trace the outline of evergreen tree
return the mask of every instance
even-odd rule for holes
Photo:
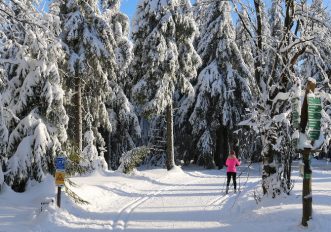
[[[54,157],[62,150],[61,145],[67,140],[66,130],[68,119],[63,104],[64,93],[57,63],[63,56],[59,41],[54,38],[59,31],[58,19],[49,14],[37,14],[34,1],[17,1],[1,2],[0,6],[2,10],[0,14],[1,27],[0,31],[1,35],[0,62],[2,72],[0,92],[1,126],[0,132],[1,140],[1,154],[0,163],[4,162],[3,169],[5,181],[16,191],[24,191],[26,183],[29,179],[41,181],[46,173],[54,171]]]
[[[1,92],[3,91],[0,91],[0,191],[1,191],[3,183],[4,183],[4,175],[2,170],[3,164],[3,159],[5,158],[6,144],[8,140],[8,130],[6,127],[3,115],[4,110],[2,105]],[[2,80],[3,76],[1,76],[1,70],[0,72],[0,80]],[[0,90],[1,88],[1,83],[0,85]]]
[[[128,67],[132,59],[132,44],[129,40],[129,20],[127,16],[119,12],[120,4],[119,0],[113,1],[105,1],[103,16],[110,26],[113,36],[113,48],[115,55],[114,57],[110,57],[110,59],[114,59],[115,67],[115,78],[109,78],[109,82],[112,89],[112,95],[107,103],[107,107],[112,128],[111,133],[105,133],[107,142],[107,148],[106,159],[109,165],[113,170],[118,168],[121,156],[126,152],[136,147],[137,144],[140,137],[140,131],[139,121],[133,106],[128,97],[132,84],[127,74]]]
[[[88,138],[95,139],[94,145],[98,147],[102,157],[104,149],[105,142],[101,135],[100,130],[111,130],[108,114],[105,103],[109,99],[110,89],[108,78],[115,78],[115,64],[112,57],[115,57],[113,46],[114,39],[110,25],[103,17],[98,8],[99,1],[95,0],[88,0],[84,1],[74,0],[67,0],[65,1],[55,0],[52,6],[52,10],[53,14],[59,15],[62,23],[62,32],[60,37],[63,42],[66,55],[63,65],[66,90],[68,92],[66,102],[66,108],[70,117],[69,124],[73,125],[68,132],[69,138],[75,147],[78,154],[81,154],[83,147],[83,131],[90,131],[83,114],[91,107],[92,124],[91,126],[94,136],[88,136]],[[90,146],[91,142],[87,142],[86,145]]]
[[[196,30],[194,19],[191,10],[191,6],[187,0],[164,1],[160,0],[141,0],[138,5],[137,12],[133,22],[132,32],[134,45],[133,75],[136,83],[133,88],[133,96],[142,107],[143,114],[147,117],[166,111],[167,133],[167,170],[171,170],[174,166],[173,127],[173,101],[175,90],[178,89],[186,93],[194,91],[189,80],[195,77],[197,68],[200,63],[199,57],[195,51],[192,44],[194,34]]]
[[[245,23],[245,24],[241,22],[243,21],[238,20],[236,27],[236,43],[244,60],[244,61],[251,73],[254,73],[254,50],[253,52],[254,45],[254,41],[251,39],[250,34],[252,30],[251,28],[248,28],[248,33],[245,27],[247,27],[251,25],[247,22],[249,22],[248,14],[245,9],[241,12],[237,12],[240,17]]]
[[[181,114],[188,114],[192,129],[193,139],[192,144],[196,145],[196,151],[198,163],[208,168],[213,168],[216,160],[218,166],[222,168],[230,148],[237,148],[237,136],[232,132],[237,128],[236,126],[243,118],[245,107],[249,107],[252,99],[252,77],[249,70],[244,61],[235,40],[235,31],[233,27],[230,12],[231,10],[230,3],[225,1],[216,1],[206,5],[202,5],[201,10],[207,13],[201,13],[208,16],[203,22],[197,44],[197,50],[201,57],[203,62],[195,88],[197,93],[192,112],[189,109],[189,104],[184,103]],[[185,99],[186,102],[190,102],[190,99]]]

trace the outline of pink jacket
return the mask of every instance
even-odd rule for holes
[[[233,157],[229,156],[226,161],[227,171],[228,172],[236,172],[236,166],[239,166],[240,165],[240,161],[234,156]]]

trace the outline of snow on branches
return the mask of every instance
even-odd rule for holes
[[[0,29],[1,33],[0,65],[2,70],[2,87],[0,91],[2,97],[1,104],[2,137],[7,138],[2,145],[1,154],[5,169],[5,181],[17,191],[24,191],[25,185],[28,179],[42,180],[46,172],[52,172],[53,160],[56,153],[61,150],[61,145],[66,139],[66,128],[68,120],[63,104],[64,92],[62,88],[62,81],[59,75],[57,63],[63,56],[60,43],[56,38],[59,26],[59,19],[49,14],[38,14],[32,1],[10,1],[10,3],[0,3],[0,20],[2,21]]]

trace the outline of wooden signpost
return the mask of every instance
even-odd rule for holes
[[[313,146],[314,140],[319,139],[321,126],[321,112],[322,108],[321,103],[321,98],[313,96],[308,96],[315,91],[316,83],[312,80],[308,80],[307,86],[303,103],[301,110],[300,125],[300,132],[304,134],[306,133],[306,128],[308,123],[308,138]],[[308,220],[312,218],[312,191],[311,184],[312,172],[310,164],[310,155],[312,151],[311,147],[304,147],[304,149],[300,151],[303,155],[304,172],[303,175],[303,188],[302,197],[303,207],[302,226],[308,226]]]
[[[309,131],[308,132],[308,136],[310,140],[316,140],[318,139],[320,135],[321,121],[321,109],[322,111],[321,103],[321,99],[318,97],[312,97],[308,96],[308,127]]]

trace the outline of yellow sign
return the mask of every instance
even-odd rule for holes
[[[64,185],[65,173],[63,172],[58,172],[58,170],[55,174],[55,184],[58,186],[62,186]]]

